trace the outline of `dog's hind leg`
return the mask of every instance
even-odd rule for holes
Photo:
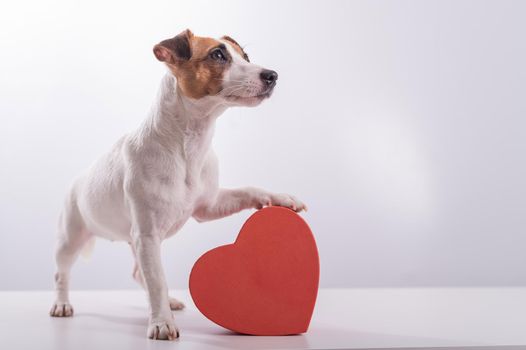
[[[56,299],[50,311],[50,316],[57,317],[68,317],[73,315],[73,309],[69,301],[69,279],[71,267],[77,258],[82,248],[89,240],[93,236],[87,231],[77,206],[76,200],[71,192],[67,199],[59,220],[58,229],[57,241],[55,253],[56,271],[54,278],[55,282]]]
[[[144,289],[146,290],[145,282],[140,270],[136,261],[135,260],[133,269],[132,274],[133,279]],[[170,309],[175,311],[176,310],[181,310],[185,308],[185,307],[184,303],[173,297],[169,296],[169,299]],[[129,245],[131,246],[134,257],[136,259],[134,250],[133,245]]]

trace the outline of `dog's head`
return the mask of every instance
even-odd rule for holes
[[[240,45],[232,38],[225,36],[217,40],[215,39],[195,36],[190,30],[186,30],[175,37],[163,41],[156,45],[153,50],[157,59],[165,63],[177,79],[178,85],[183,94],[196,100],[208,96],[219,99],[229,105],[256,106],[271,95],[278,76],[275,71],[265,69],[250,62],[248,56]]]

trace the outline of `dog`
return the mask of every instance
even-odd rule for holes
[[[160,256],[161,241],[174,235],[191,216],[199,222],[222,218],[246,209],[257,209],[273,205],[286,207],[298,212],[308,208],[293,195],[273,193],[253,187],[234,189],[218,188],[218,160],[210,146],[217,117],[231,106],[256,106],[272,95],[278,76],[276,72],[251,63],[247,54],[235,40],[228,36],[217,39],[196,36],[188,29],[181,33],[154,46],[153,53],[168,69],[162,80],[157,97],[147,118],[137,130],[121,137],[109,152],[101,157],[83,174],[74,181],[67,195],[59,220],[55,255],[56,265],[55,282],[56,298],[49,315],[56,317],[68,317],[73,315],[73,308],[68,300],[70,270],[79,253],[93,245],[95,237],[128,242],[135,257],[133,276],[147,291],[150,309],[147,337],[152,339],[173,340],[180,336],[171,311],[185,307],[176,299],[169,296]]]

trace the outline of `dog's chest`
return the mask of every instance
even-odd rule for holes
[[[202,192],[202,186],[200,183],[199,179],[193,179],[191,185],[187,185],[184,189],[178,188],[171,188],[173,194],[170,202],[162,220],[166,222],[166,230],[162,230],[166,232],[166,238],[176,233],[186,222],[193,214],[195,210],[197,201]]]
[[[192,215],[200,198],[208,191],[205,170],[209,153],[212,133],[212,127],[186,128],[178,141],[164,139],[164,142],[148,142],[141,146],[137,155],[134,159],[136,172],[133,185],[137,186],[139,195],[134,199],[143,202],[141,206],[146,208],[146,216],[151,215],[155,226],[168,237],[178,231],[181,227]],[[165,145],[171,142],[174,147],[168,148],[160,145]]]
[[[151,187],[151,195],[148,200],[158,202],[153,206],[158,208],[157,212],[167,237],[176,233],[193,214],[200,198],[208,191],[206,182],[203,177],[203,165],[190,162],[185,162],[182,164],[175,162],[172,167],[165,168],[163,173],[159,174],[158,181],[156,181],[156,185]]]

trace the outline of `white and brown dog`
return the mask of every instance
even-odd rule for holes
[[[271,95],[277,79],[277,73],[250,63],[247,55],[234,39],[226,36],[218,40],[193,35],[191,31],[187,30],[172,38],[161,42],[152,49],[157,59],[165,63],[169,70],[162,80],[158,96],[147,119],[136,131],[124,136],[84,174],[75,181],[65,201],[65,205],[59,221],[56,254],[57,270],[55,276],[56,300],[50,312],[51,316],[62,317],[73,316],[73,310],[68,297],[70,269],[82,249],[91,246],[96,236],[130,243],[136,261],[133,276],[147,290],[150,306],[150,316],[147,337],[155,339],[174,339],[180,336],[171,311],[185,307],[182,303],[169,296],[160,256],[160,242],[176,233],[191,216],[200,222],[225,217],[245,209],[274,205],[283,206],[299,211],[306,209],[304,204],[291,195],[270,193],[256,188],[226,189],[218,188],[218,161],[210,146],[216,118],[230,106],[256,106]]]

